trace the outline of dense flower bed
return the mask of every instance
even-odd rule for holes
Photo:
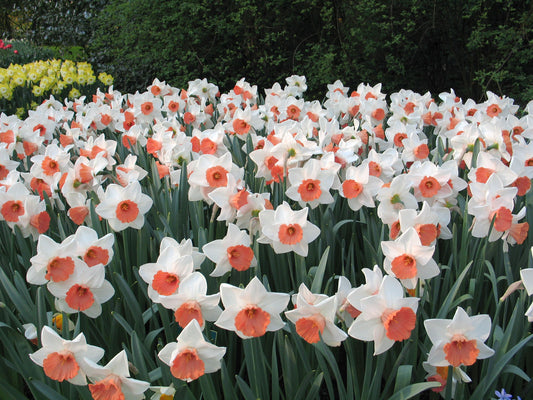
[[[77,98],[83,95],[92,95],[97,89],[99,80],[101,88],[113,85],[113,77],[105,72],[100,73],[97,78],[90,63],[54,59],[52,60],[42,60],[22,65],[12,64],[7,68],[0,68],[0,111],[15,112],[20,116],[24,116],[28,109],[33,109],[44,100],[53,95],[60,97],[67,96],[71,99]]]
[[[530,339],[526,290],[533,292],[529,231],[533,161],[533,102],[520,112],[512,99],[488,93],[486,102],[463,101],[451,91],[434,98],[404,89],[387,99],[380,86],[360,85],[352,92],[339,81],[328,86],[325,102],[305,100],[306,78],[292,75],[283,89],[278,83],[262,95],[242,78],[228,94],[204,80],[191,81],[185,91],[155,80],[146,92],[126,95],[112,89],[62,104],[51,97],[22,120],[15,116],[0,115],[0,158],[1,282],[3,363],[13,369],[0,383],[14,398],[29,393],[42,398],[76,397],[102,399],[141,399],[150,388],[156,400],[182,396],[265,398],[412,398],[423,392],[427,396],[464,399],[486,399],[502,386],[523,396],[530,390],[527,351]]]

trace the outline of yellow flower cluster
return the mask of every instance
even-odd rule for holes
[[[80,93],[77,88],[87,85],[91,85],[95,83],[97,79],[91,65],[85,62],[75,62],[68,60],[55,60],[38,61],[24,65],[12,64],[7,68],[0,68],[0,98],[11,100],[15,87],[25,87],[29,88],[34,96],[38,97],[48,93],[55,94],[59,94],[66,88],[72,87],[69,96],[75,96]],[[113,77],[106,73],[101,73],[98,77],[103,84],[109,87],[113,82]]]

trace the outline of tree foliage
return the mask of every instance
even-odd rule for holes
[[[93,19],[103,7],[107,4],[108,0],[29,0],[0,0],[0,2],[9,5],[11,18],[8,23],[2,26],[4,33],[16,38],[20,36],[42,45],[86,46],[92,35]],[[19,24],[13,24],[16,20]]]
[[[386,93],[407,87],[422,92],[429,90],[434,94],[454,88],[459,96],[481,100],[487,90],[513,97],[522,104],[533,97],[532,73],[533,69],[533,0],[451,0],[447,1],[391,0],[346,1],[338,0],[164,0],[156,2],[137,0],[58,0],[15,1],[31,23],[28,30],[30,38],[40,44],[80,45],[87,48],[93,64],[112,73],[116,78],[115,86],[124,91],[142,90],[156,77],[177,86],[186,86],[188,80],[205,77],[226,90],[242,77],[261,87],[268,87],[292,74],[301,74],[308,78],[310,96],[320,96],[325,92],[325,84],[339,79],[353,88],[360,82],[383,83]]]

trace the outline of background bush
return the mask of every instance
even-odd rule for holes
[[[307,75],[311,95],[323,95],[326,83],[339,79],[353,88],[360,82],[383,83],[385,91],[389,93],[404,87],[423,92],[430,90],[435,94],[453,87],[460,96],[481,99],[486,90],[509,95],[522,104],[533,97],[532,77],[533,65],[533,1],[478,0],[435,2],[377,0],[352,2],[307,0],[274,0],[266,2],[256,0],[164,1],[154,4],[136,0],[112,0],[95,19],[94,35],[89,47],[93,63],[101,64],[117,78],[116,85],[126,91],[142,89],[155,77],[178,86],[185,86],[188,80],[205,77],[227,90],[242,76],[260,87],[267,87],[291,74]]]
[[[20,40],[5,42],[13,45],[12,49],[4,49],[0,50],[0,68],[8,68],[10,64],[26,64],[34,61],[43,60],[54,58],[54,52],[52,49],[41,46],[34,45],[29,42]],[[16,49],[17,53],[14,53]]]
[[[241,76],[254,84],[266,88],[292,74],[306,75],[309,86],[308,96],[323,96],[326,84],[338,79],[353,89],[360,82],[375,84],[381,81],[387,94],[405,87],[421,92],[430,91],[435,95],[452,87],[459,96],[480,101],[487,90],[510,96],[523,105],[533,97],[533,0],[459,0],[424,2],[413,0],[372,0],[351,2],[338,0],[168,0],[149,2],[138,0],[59,1],[0,0],[3,6],[0,21],[3,37],[23,36],[40,45],[55,46],[56,52],[65,46],[75,46],[80,59],[84,57],[99,69],[112,73],[116,79],[115,86],[126,93],[144,89],[155,77],[182,88],[190,80],[205,77],[228,91]],[[61,54],[57,57],[76,59],[71,56]]]

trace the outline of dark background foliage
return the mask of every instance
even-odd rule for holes
[[[23,34],[36,44],[52,46],[80,46],[82,54],[100,70],[105,70],[115,75],[115,87],[122,91],[142,90],[156,77],[183,88],[189,80],[204,77],[228,91],[241,76],[264,89],[292,74],[307,76],[310,96],[320,98],[326,91],[325,85],[338,79],[354,89],[360,82],[383,83],[383,91],[390,93],[404,87],[423,93],[429,90],[434,95],[453,88],[459,96],[481,101],[486,90],[512,97],[522,105],[533,98],[533,1],[475,0],[424,1],[410,0],[376,0],[354,1],[332,0],[165,0],[154,2],[139,0],[0,1],[5,7],[1,18],[4,35]]]

